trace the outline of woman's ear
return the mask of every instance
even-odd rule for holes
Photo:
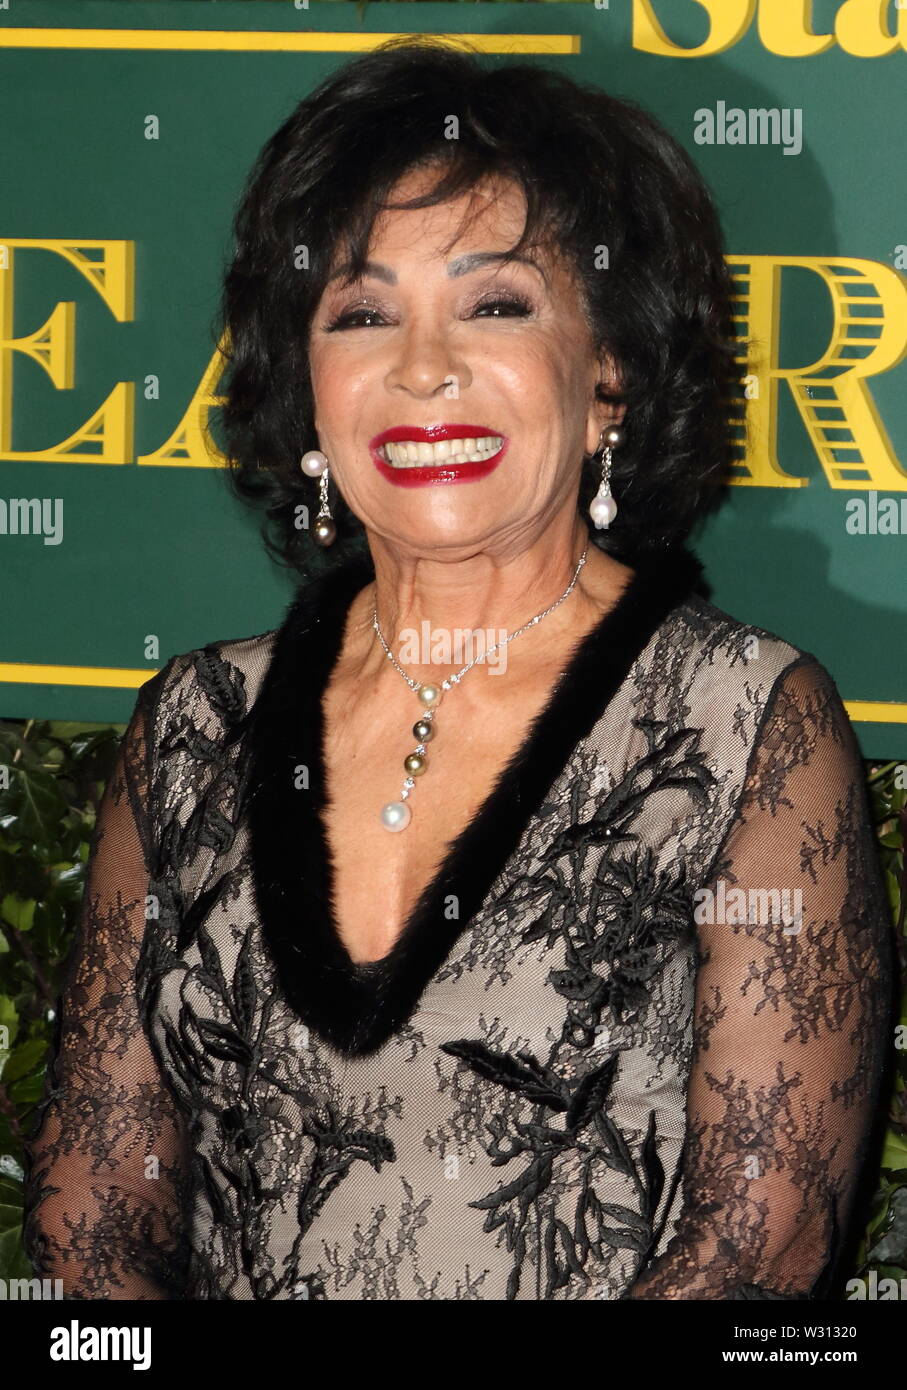
[[[591,455],[599,448],[602,431],[609,425],[619,425],[623,422],[627,407],[623,404],[613,404],[599,400],[596,390],[596,397],[591,404],[587,422],[586,441],[586,453]],[[614,360],[610,354],[602,350],[598,362],[598,385],[610,394],[621,390],[622,384],[621,376]]]
[[[622,387],[622,379],[621,374],[613,356],[602,348],[599,358],[599,379],[602,386],[610,392],[620,391]]]

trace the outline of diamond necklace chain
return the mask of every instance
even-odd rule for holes
[[[564,592],[557,600],[486,651],[481,652],[462,668],[436,685],[432,683],[421,683],[411,677],[397,661],[385,640],[378,621],[377,601],[373,607],[372,625],[387,658],[417,696],[423,711],[422,716],[413,726],[413,733],[418,745],[404,760],[404,768],[407,774],[399,801],[386,803],[382,808],[380,817],[385,828],[392,831],[401,831],[410,823],[411,813],[407,802],[416,777],[422,775],[427,768],[426,745],[434,736],[434,715],[444,693],[459,682],[480,660],[484,660],[545,618],[570,596],[576,584],[588,553],[588,545],[583,551],[571,580]]]

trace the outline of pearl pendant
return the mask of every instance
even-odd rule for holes
[[[304,454],[300,461],[300,468],[308,477],[318,478],[323,474],[328,463],[326,456],[321,451],[313,450]]]
[[[610,493],[600,488],[599,492],[592,500],[589,507],[589,515],[597,529],[605,529],[610,525],[617,513],[617,505]]]
[[[404,770],[406,774],[403,784],[399,801],[386,803],[379,815],[385,828],[393,832],[403,831],[411,822],[411,813],[407,801],[418,777],[427,770],[426,744],[434,734],[433,722],[436,708],[440,702],[444,690],[449,688],[449,682],[443,682],[440,686],[425,684],[419,686],[416,693],[425,713],[413,726],[413,734],[418,740],[416,748],[404,758]]]
[[[324,516],[319,516],[316,520],[313,530],[313,538],[320,547],[324,548],[332,544],[336,537],[337,532],[335,523],[331,518]]]
[[[402,831],[409,825],[411,818],[410,808],[402,801],[395,801],[384,804],[380,813],[381,822],[387,830],[394,832]]]

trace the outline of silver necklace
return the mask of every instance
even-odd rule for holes
[[[478,661],[488,657],[547,616],[570,596],[587,557],[588,545],[582,553],[571,581],[562,595],[546,609],[537,614],[508,636],[477,656],[460,670],[436,684],[417,682],[399,665],[384,638],[378,620],[376,603],[373,610],[372,625],[388,659],[416,694],[423,712],[411,729],[418,745],[404,760],[405,777],[399,800],[386,803],[381,809],[380,819],[386,829],[395,832],[404,830],[411,822],[411,811],[407,803],[417,778],[427,770],[426,744],[435,736],[434,716],[444,693],[459,683]]]

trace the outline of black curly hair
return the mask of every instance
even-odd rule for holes
[[[363,272],[374,222],[385,207],[421,208],[462,196],[488,177],[516,179],[528,202],[525,226],[513,254],[538,244],[569,260],[596,343],[611,355],[620,376],[620,392],[600,391],[600,399],[625,404],[624,441],[613,457],[612,487],[620,509],[609,530],[589,532],[600,548],[631,566],[637,556],[684,541],[695,523],[723,497],[735,451],[730,418],[741,413],[739,349],[732,316],[733,284],[723,254],[719,217],[692,159],[645,110],[541,66],[497,60],[432,37],[402,36],[346,64],[300,103],[262,149],[249,176],[235,216],[233,258],[225,270],[216,333],[224,352],[219,418],[230,486],[243,500],[265,506],[264,541],[271,556],[305,576],[323,565],[309,530],[299,525],[302,504],[314,518],[315,486],[299,469],[300,454],[318,446],[306,347],[311,322],[339,248],[351,260],[350,281]],[[338,537],[326,560],[366,548],[362,522],[331,492]],[[425,196],[402,203],[387,202],[400,177],[418,168],[438,169],[438,181]],[[598,464],[584,460],[577,504],[585,510],[599,483]],[[458,139],[446,139],[451,114],[459,119]],[[598,267],[607,248],[607,273]]]

